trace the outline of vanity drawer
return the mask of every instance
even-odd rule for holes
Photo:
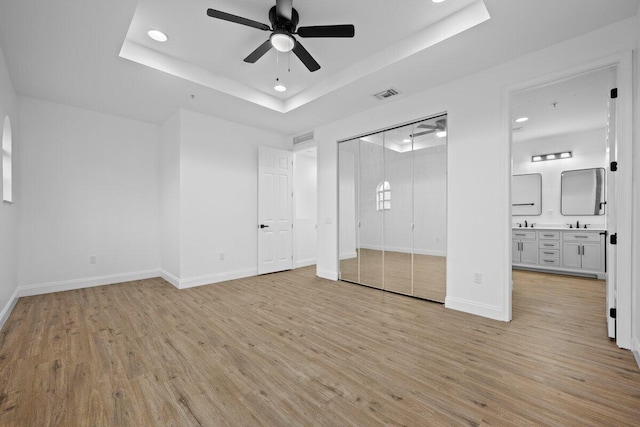
[[[540,265],[549,266],[558,266],[560,265],[560,261],[559,258],[540,258],[539,263]]]
[[[539,241],[539,248],[542,249],[554,249],[558,250],[560,249],[560,245],[559,241]]]
[[[557,231],[538,231],[538,236],[540,240],[559,240],[559,235],[561,234]]]
[[[518,240],[524,240],[522,239],[531,240],[535,240],[536,238],[536,232],[534,231],[519,231],[513,230],[512,233],[512,238]]]
[[[555,260],[559,260],[559,249],[540,249],[539,252],[539,260],[543,263],[548,264],[543,260],[548,259]]]
[[[563,232],[563,240],[566,241],[592,242],[600,242],[601,237],[598,232],[590,232],[592,233],[584,232]]]

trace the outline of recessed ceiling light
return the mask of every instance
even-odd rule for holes
[[[280,83],[276,83],[275,87],[274,85],[274,90],[276,90],[278,92],[282,92],[286,91],[286,86]]]
[[[515,120],[515,122],[520,123],[528,121],[530,119],[527,117],[520,117]]]
[[[445,131],[440,131],[436,133],[436,136],[440,138],[443,138],[447,136],[447,132]]]
[[[164,33],[163,32],[158,30],[153,29],[148,31],[148,36],[152,39],[159,42],[165,42],[168,40],[168,36]]]
[[[432,0],[432,2],[437,3],[441,3],[445,1],[446,0]]]

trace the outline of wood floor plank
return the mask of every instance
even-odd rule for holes
[[[232,281],[180,291],[159,278],[113,285],[21,298],[0,333],[0,425],[15,426],[121,426],[354,425],[523,425],[637,425],[640,418],[640,372],[630,352],[619,349],[606,336],[604,313],[604,281],[514,270],[513,322],[504,323],[446,309],[441,305],[344,282],[332,282],[315,277],[313,267],[294,271]]]

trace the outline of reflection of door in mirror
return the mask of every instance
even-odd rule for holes
[[[575,170],[561,172],[561,211],[562,215],[580,215],[584,216],[597,215],[604,215],[605,189],[604,179],[605,171],[603,168],[593,168],[589,169]]]
[[[446,115],[436,117],[339,143],[339,209],[340,279],[426,299],[444,302],[446,291]]]

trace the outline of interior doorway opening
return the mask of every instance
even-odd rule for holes
[[[533,286],[519,281],[528,282],[534,276],[538,281],[553,282],[554,286],[571,286],[576,277],[590,278],[590,287],[600,287],[605,300],[601,307],[602,323],[606,323],[609,337],[616,339],[616,321],[610,314],[615,311],[617,295],[617,263],[616,248],[610,245],[610,234],[616,233],[618,204],[617,176],[610,168],[611,162],[616,162],[618,154],[616,88],[618,84],[618,65],[605,66],[511,93],[510,105],[512,178],[511,185],[512,267],[516,269],[543,272],[554,275],[524,275],[514,272],[512,276],[516,286]],[[513,310],[516,314],[526,307],[518,306],[522,301],[513,299]],[[581,302],[580,295],[569,294],[578,306]],[[554,305],[553,293],[548,292],[548,306]]]

